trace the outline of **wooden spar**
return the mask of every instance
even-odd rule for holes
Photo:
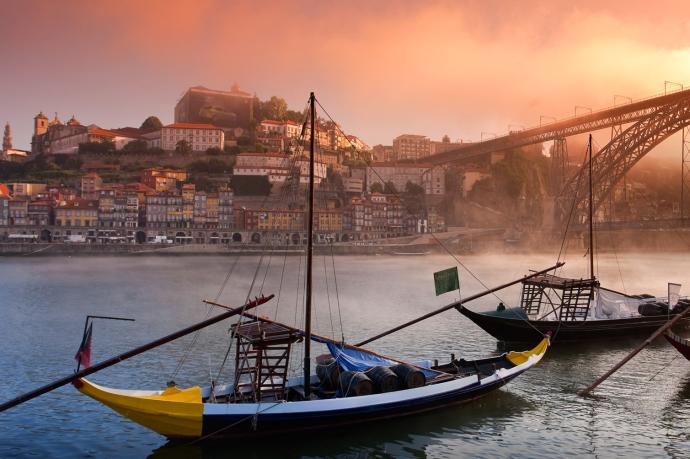
[[[484,291],[468,297],[460,301],[452,303],[436,310],[419,317],[361,342],[355,345],[358,346],[362,346],[417,323],[446,311],[455,308],[462,308],[464,304],[492,293],[503,289],[528,279],[532,278],[563,266],[566,262],[558,262],[556,265],[540,271],[536,272],[513,281]]]
[[[229,310],[224,313],[193,325],[116,356],[85,369],[24,394],[0,405],[0,412],[4,411],[39,396],[91,374],[164,344],[221,321],[225,319],[242,313],[267,302],[272,299],[275,295],[269,295],[256,298],[242,306]]]
[[[672,319],[658,329],[648,338],[644,342],[631,352],[628,355],[612,368],[588,387],[578,391],[578,395],[582,396],[586,396],[599,385],[607,379],[655,339],[676,323],[690,312],[690,308],[686,308],[685,310],[679,313]]]

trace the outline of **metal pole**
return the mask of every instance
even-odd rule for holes
[[[176,332],[146,344],[97,364],[91,367],[80,371],[17,397],[0,405],[0,412],[1,412],[20,404],[91,374],[164,344],[181,337],[206,327],[230,317],[236,315],[265,303],[274,297],[274,295],[260,297],[239,307]]]

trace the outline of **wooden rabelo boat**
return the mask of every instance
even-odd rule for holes
[[[458,311],[499,341],[536,343],[548,332],[553,333],[553,342],[585,342],[595,339],[612,339],[623,337],[650,334],[689,306],[690,300],[682,299],[669,307],[668,298],[658,298],[647,294],[629,295],[602,287],[594,274],[594,244],[591,171],[592,163],[592,140],[591,135],[588,147],[590,180],[589,185],[589,278],[567,278],[545,273],[522,281],[521,299],[519,307],[507,308],[501,303],[495,311],[478,313],[463,306],[457,306]]]
[[[648,335],[688,306],[690,302],[682,300],[669,312],[666,298],[658,298],[647,295],[632,296],[604,288],[590,279],[571,279],[545,274],[522,282],[521,306],[514,308],[504,308],[500,306],[496,311],[477,313],[462,305],[456,309],[498,340],[506,342],[537,342],[549,331],[556,342],[584,342],[594,339],[612,339],[631,336]]]
[[[126,417],[169,438],[206,438],[271,435],[331,428],[414,414],[473,400],[499,388],[538,363],[547,351],[550,339],[544,336],[535,347],[525,352],[509,352],[498,356],[469,361],[453,359],[443,364],[427,362],[409,363],[377,354],[360,346],[351,345],[311,333],[311,303],[313,218],[308,219],[304,330],[248,313],[248,309],[266,302],[269,298],[262,298],[218,317],[241,316],[242,320],[232,327],[235,349],[234,382],[227,384],[214,384],[208,387],[178,388],[173,384],[161,391],[111,389],[94,383],[81,376],[94,371],[87,370],[58,382],[72,381],[80,392],[100,402]],[[315,100],[313,92],[310,97],[310,159],[308,216],[313,215],[314,187],[314,140]],[[298,342],[304,345],[303,375],[288,374],[291,351]],[[312,374],[311,342],[324,344],[330,353],[317,358],[316,374]],[[5,404],[3,410],[58,386],[57,382]],[[183,331],[197,330],[211,322],[207,321]],[[135,350],[139,354],[154,345]],[[160,346],[167,338],[153,343]],[[174,337],[183,336],[179,331]]]

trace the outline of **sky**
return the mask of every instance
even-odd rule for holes
[[[96,124],[105,128],[137,126],[149,115],[157,115],[164,123],[173,122],[173,106],[188,86],[201,85],[215,89],[229,89],[233,83],[265,100],[274,95],[284,97],[292,109],[303,109],[311,90],[344,129],[371,144],[391,144],[393,137],[403,133],[425,134],[438,141],[443,136],[471,141],[517,128],[539,125],[540,116],[565,117],[573,115],[576,106],[602,108],[613,105],[615,94],[638,99],[664,92],[664,80],[690,85],[690,18],[685,1],[461,1],[269,1],[75,1],[0,0],[0,122],[11,123],[15,148],[29,148],[34,116],[41,110],[51,118],[56,111],[63,121],[74,115],[84,124]]]

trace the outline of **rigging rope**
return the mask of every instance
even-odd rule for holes
[[[338,288],[337,277],[334,260],[333,246],[333,242],[331,240],[330,245],[331,257],[334,280],[335,289],[337,305],[338,314],[340,326],[342,342],[345,343],[344,330],[339,299],[339,293]]]
[[[435,234],[428,226],[428,232],[437,244],[450,256],[454,259],[459,266],[460,266],[486,290],[490,290],[488,286],[471,270],[455,256],[452,252]],[[315,101],[340,132],[348,141],[356,152],[356,147],[333,119],[326,109],[321,105],[317,98]],[[543,336],[544,334],[526,319],[511,308],[506,309],[509,311],[521,320],[525,321],[529,326]],[[375,168],[368,166],[368,167],[379,179],[382,183],[386,183]],[[504,304],[508,304],[508,302],[503,300],[496,292],[491,292],[491,294]],[[399,198],[401,202],[404,202],[401,195],[394,188],[391,193]],[[410,212],[412,215],[419,216],[415,213]]]
[[[239,315],[238,321],[235,327],[231,327],[231,331],[229,343],[228,347],[216,376],[216,381],[218,381],[226,363],[228,357],[233,345],[233,340],[237,329],[241,324],[244,317],[243,314],[251,296],[251,293],[254,287],[261,266],[263,262],[264,255],[262,254],[257,265],[249,290],[245,299],[244,305],[242,311]]]
[[[190,344],[186,347],[185,352],[179,361],[175,369],[169,379],[172,380],[177,376],[183,365],[189,356],[192,350],[195,346],[197,342],[202,330],[195,331],[195,333]],[[239,253],[235,258],[230,268],[226,274],[225,278],[214,299],[214,302],[217,302],[222,294],[236,266],[239,259]],[[209,318],[214,307],[210,305],[207,310],[204,320]]]

